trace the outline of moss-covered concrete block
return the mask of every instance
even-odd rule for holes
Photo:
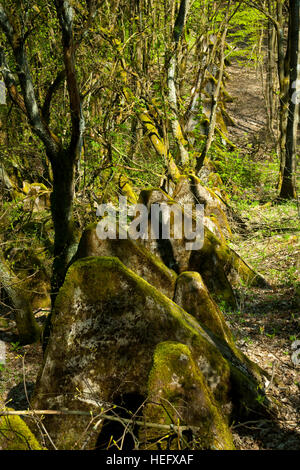
[[[210,389],[207,385],[205,378],[194,360],[189,346],[171,341],[158,344],[154,352],[153,363],[148,382],[149,404],[145,405],[144,417],[151,422],[166,423],[178,425],[184,425],[188,423],[194,433],[194,445],[199,449],[207,449],[230,450],[234,449],[232,438],[228,425]],[[167,442],[171,448],[178,448],[178,442],[182,449],[188,444],[188,432],[174,432],[170,446],[170,438],[160,441],[162,448],[166,448]],[[153,442],[154,438],[161,439],[161,434],[157,429],[145,428],[143,435],[144,439]]]
[[[170,298],[173,298],[175,284],[177,276],[175,272],[167,267],[162,260],[137,241],[128,238],[123,240],[119,239],[114,240],[110,239],[102,240],[97,236],[96,228],[96,224],[87,228],[82,235],[74,260],[92,256],[110,256],[119,258],[122,263]]]
[[[231,238],[232,234],[226,212],[226,206],[222,200],[209,188],[204,186],[199,178],[194,175],[182,176],[178,182],[172,198],[180,204],[204,204],[204,212],[206,217],[214,216],[221,228],[222,232],[226,238]]]
[[[223,315],[219,308],[210,295],[208,290],[203,281],[200,274],[196,272],[184,272],[177,278],[174,300],[174,302],[180,306],[186,311],[195,317],[199,322],[203,328],[208,328],[215,334],[229,343],[233,343],[233,337],[226,323]]]

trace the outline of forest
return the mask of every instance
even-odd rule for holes
[[[300,212],[299,181],[300,27],[300,0],[0,0],[0,450],[79,450],[128,451],[300,450]]]

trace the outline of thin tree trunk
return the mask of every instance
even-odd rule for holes
[[[267,42],[268,43],[267,60],[266,88],[267,117],[268,121],[268,125],[269,131],[273,138],[275,143],[276,137],[274,134],[274,122],[276,114],[275,103],[275,86],[276,50],[276,31],[273,23],[269,17],[268,19]],[[273,0],[268,0],[268,11],[271,16],[273,15]]]
[[[169,58],[169,62],[167,78],[168,84],[168,92],[169,102],[172,114],[171,121],[172,134],[179,148],[180,162],[183,167],[189,163],[189,154],[186,148],[187,142],[184,137],[178,118],[177,95],[175,82],[175,78],[177,70],[177,54],[178,44],[184,28],[190,5],[190,0],[181,0],[179,11],[175,23],[173,33],[173,40],[171,57]]]
[[[274,27],[272,22],[268,19],[267,40],[268,47],[267,54],[266,80],[266,93],[265,97],[266,97],[267,118],[268,128],[270,135],[272,135],[273,129],[273,118],[272,95],[273,85],[272,52],[272,38]]]

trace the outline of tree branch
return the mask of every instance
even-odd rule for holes
[[[50,120],[50,108],[52,99],[54,95],[57,91],[60,85],[65,78],[66,74],[65,70],[60,70],[62,71],[59,71],[56,77],[48,89],[44,102],[42,109],[42,116],[46,124],[48,125]]]
[[[263,14],[272,22],[276,29],[278,31],[280,28],[279,22],[261,5],[258,5],[257,2],[254,2],[250,0],[248,1],[244,1],[245,4],[259,11]]]
[[[66,71],[65,69],[58,72],[56,77],[50,86],[47,92],[44,102],[42,110],[42,115],[44,120],[48,125],[50,118],[50,108],[52,99],[54,95],[57,91],[61,83],[66,77]],[[92,24],[92,22],[96,14],[97,10],[97,4],[98,0],[91,0],[87,1],[87,5],[89,14],[88,15],[88,19],[85,27],[84,27],[80,37],[74,45],[74,54],[77,49],[81,43],[82,39],[86,36]]]

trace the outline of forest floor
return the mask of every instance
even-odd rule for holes
[[[300,337],[300,303],[295,291],[299,288],[300,275],[299,210],[296,203],[289,202],[285,203],[275,202],[276,187],[274,183],[278,174],[278,162],[274,161],[274,154],[270,137],[266,129],[266,116],[262,91],[261,79],[254,68],[241,68],[237,65],[233,65],[227,70],[229,74],[228,91],[235,100],[227,106],[229,111],[235,118],[236,126],[229,128],[230,139],[241,149],[242,156],[250,157],[255,168],[264,175],[259,186],[237,198],[236,209],[246,223],[246,231],[234,233],[232,245],[247,262],[263,275],[270,285],[269,289],[239,288],[239,310],[233,313],[227,312],[225,315],[233,330],[238,346],[248,357],[270,373],[273,378],[268,386],[267,396],[277,399],[278,416],[274,422],[262,419],[255,422],[232,424],[236,448],[243,450],[273,449],[282,450],[300,450],[300,364],[296,367],[291,360],[291,344]]]
[[[299,301],[296,296],[296,289],[299,284],[300,269],[299,260],[300,256],[299,231],[299,213],[296,204],[267,202],[276,191],[274,184],[278,170],[278,162],[274,162],[271,145],[266,132],[264,104],[261,88],[261,82],[254,69],[232,65],[228,70],[231,79],[228,85],[229,92],[235,99],[228,107],[230,114],[234,116],[237,126],[229,128],[230,139],[241,148],[242,155],[249,156],[249,151],[257,169],[266,174],[265,184],[252,190],[246,190],[244,195],[233,200],[236,209],[246,223],[246,228],[242,233],[234,230],[232,245],[243,258],[264,276],[271,286],[266,289],[248,288],[242,287],[238,290],[239,308],[237,312],[224,311],[225,317],[230,324],[238,345],[247,356],[272,375],[270,383],[266,384],[268,397],[277,399],[277,416],[272,421],[264,419],[243,423],[233,423],[232,428],[236,448],[242,450],[300,450],[300,366],[296,367],[291,360],[291,345],[296,339],[300,339]],[[6,342],[6,365],[0,368],[0,407],[5,406],[20,410],[29,408],[26,394],[30,397],[42,362],[42,350],[39,344],[21,347],[18,343],[13,330],[0,333],[0,338]],[[37,316],[40,323],[44,321],[46,312],[40,312]],[[269,181],[273,181],[273,185],[268,186]],[[23,388],[26,383],[26,393]],[[8,321],[5,326],[10,326]]]

